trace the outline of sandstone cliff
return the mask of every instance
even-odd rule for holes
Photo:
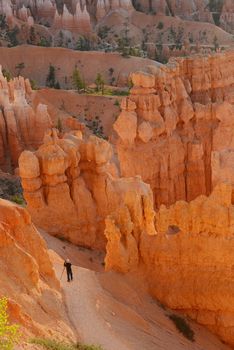
[[[162,204],[171,204],[181,199],[189,201],[201,194],[208,195],[218,182],[229,181],[233,184],[232,168],[233,164],[232,160],[234,148],[233,141],[233,122],[232,115],[234,111],[232,61],[234,56],[231,52],[223,55],[200,56],[170,60],[169,65],[149,68],[149,73],[132,73],[133,86],[130,96],[122,101],[122,111],[114,126],[117,136],[117,150],[122,176],[128,176],[141,175],[144,182],[149,183],[154,193],[157,208]]]
[[[3,170],[9,171],[16,167],[18,162],[18,158],[21,152],[25,149],[36,149],[41,143],[46,129],[51,126],[51,121],[45,105],[39,104],[35,110],[34,110],[30,104],[30,97],[32,92],[29,80],[19,77],[9,81],[2,75],[2,71],[0,66],[0,168]]]
[[[0,199],[0,286],[1,296],[6,296],[9,301],[9,309],[11,320],[18,323],[22,326],[22,331],[29,335],[38,335],[47,337],[52,335],[63,338],[75,339],[67,317],[60,289],[60,285],[55,275],[47,250],[45,243],[32,223],[31,218],[26,210],[16,205],[2,199]]]
[[[106,219],[107,255],[105,260],[107,271],[111,268],[124,273],[140,269],[148,282],[150,293],[171,308],[182,311],[220,336],[225,341],[234,346],[233,321],[234,317],[233,280],[233,227],[234,207],[232,203],[232,186],[225,184],[219,184],[212,193],[210,197],[200,196],[190,203],[179,201],[168,209],[164,206],[160,207],[155,219],[158,236],[149,236],[143,229],[133,245],[131,241],[131,219],[126,211],[119,215],[117,211]],[[117,214],[119,219],[112,220]],[[121,222],[128,223],[123,226]]]
[[[112,159],[113,153],[111,145],[106,141],[92,135],[87,137],[78,131],[65,134],[63,138],[58,138],[56,130],[52,130],[44,137],[44,143],[36,152],[24,151],[21,155],[19,161],[20,174],[24,191],[24,196],[27,202],[29,211],[34,222],[40,227],[55,235],[69,239],[71,242],[89,247],[104,249],[106,242],[104,236],[105,218],[131,196],[135,206],[143,209],[142,196],[148,197],[148,209],[153,213],[153,205],[152,193],[148,185],[144,184],[140,178],[123,179],[119,178],[116,166]],[[150,218],[153,226],[153,214]],[[135,221],[141,220],[136,217]]]

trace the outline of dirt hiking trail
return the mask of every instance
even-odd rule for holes
[[[135,276],[124,276],[113,272],[109,273],[104,272],[104,254],[86,249],[77,247],[53,237],[41,231],[42,235],[47,243],[57,276],[60,280],[64,259],[69,258],[73,265],[73,272],[74,280],[68,284],[65,271],[63,275],[61,281],[69,317],[76,331],[79,341],[89,344],[101,345],[104,350],[226,350],[230,349],[203,327],[191,322],[190,324],[195,333],[195,342],[191,342],[178,332],[174,325],[167,315],[172,312],[163,308],[158,302],[150,297],[144,289],[144,284]]]

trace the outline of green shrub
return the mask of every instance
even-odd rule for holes
[[[72,75],[72,83],[76,90],[79,92],[83,90],[85,90],[85,84],[86,86],[84,78],[82,77],[80,71],[76,68],[75,68]]]
[[[79,51],[90,51],[91,49],[91,44],[89,39],[82,36],[78,39],[76,46],[76,48],[75,49]]]
[[[164,23],[160,21],[158,24],[157,28],[160,30],[164,28]]]
[[[33,344],[40,345],[45,348],[43,349],[52,350],[101,350],[103,349],[99,346],[93,345],[86,345],[78,343],[76,344],[70,344],[63,342],[59,342],[51,339],[47,339],[35,338],[30,341]]]
[[[180,332],[189,340],[193,342],[194,340],[194,332],[190,327],[190,326],[184,318],[180,316],[175,314],[172,314],[168,316],[173,322],[178,330]]]
[[[38,90],[38,86],[36,81],[32,79],[30,79],[30,82],[32,90]]]
[[[50,47],[51,45],[50,41],[48,40],[44,37],[43,37],[41,38],[40,39],[40,43],[39,41],[38,46],[46,47]]]
[[[12,46],[17,46],[19,44],[17,36],[18,35],[20,31],[18,27],[16,26],[12,29],[7,31],[7,35],[9,42],[10,40],[10,46],[9,44],[10,48]]]
[[[11,325],[10,324],[8,319],[7,308],[7,298],[1,298],[0,301],[0,349],[3,350],[13,350],[15,345],[19,340],[20,339],[19,326],[15,324]]]
[[[8,70],[3,68],[2,71],[3,76],[7,79],[8,83],[12,78],[12,74],[11,74],[9,70],[8,72]]]
[[[109,27],[105,25],[105,26],[99,28],[98,32],[98,36],[102,39],[105,39],[107,37],[110,30],[110,29]]]
[[[105,83],[103,78],[101,74],[102,73],[98,73],[95,80],[96,90],[98,92],[100,92],[101,90],[103,96],[104,93],[104,87]]]
[[[16,194],[11,197],[11,201],[15,203],[20,205],[24,205],[25,203],[24,199],[21,195],[17,194]]]

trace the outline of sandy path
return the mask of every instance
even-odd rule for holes
[[[64,272],[61,283],[65,296],[69,317],[77,332],[79,340],[88,344],[101,345],[104,350],[226,350],[231,349],[221,343],[218,339],[204,328],[191,322],[191,326],[195,333],[195,342],[192,343],[179,334],[172,322],[168,319],[167,315],[171,310],[163,310],[156,301],[149,297],[141,286],[141,282],[132,276],[125,276],[114,273],[104,273],[103,268],[103,255],[67,244],[47,235],[43,234],[47,242],[58,278],[60,278],[63,267],[63,259],[69,257],[73,264],[74,282],[68,283]]]
[[[64,275],[62,281],[70,319],[75,327],[83,342],[88,343],[102,345],[104,349],[115,350],[125,350],[130,349],[124,345],[122,340],[117,338],[116,334],[112,332],[110,323],[99,314],[99,295],[101,294],[101,290],[95,272],[82,268],[73,268],[75,277],[76,279],[71,283],[67,283]]]

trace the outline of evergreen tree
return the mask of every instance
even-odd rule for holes
[[[76,67],[73,72],[72,78],[72,82],[75,89],[80,92],[81,90],[85,89],[85,83],[83,78],[82,78],[80,73],[78,69]]]
[[[90,51],[90,43],[89,39],[86,38],[82,36],[80,36],[77,42],[76,49],[76,50],[83,51]]]
[[[49,70],[46,80],[46,86],[51,88],[55,87],[56,82],[55,75],[55,67],[50,64],[49,69]]]
[[[98,73],[96,78],[95,81],[96,87],[96,91],[102,91],[102,94],[104,94],[104,87],[105,83],[103,78],[101,74],[99,73]]]

